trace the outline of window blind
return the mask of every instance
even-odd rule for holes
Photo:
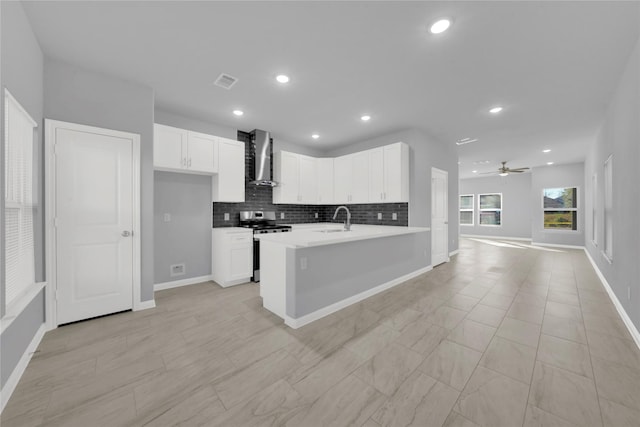
[[[5,257],[6,276],[5,297],[5,306],[9,306],[35,284],[34,217],[34,210],[36,206],[33,187],[35,129],[38,125],[11,94],[5,88],[5,118],[4,148],[5,152]]]

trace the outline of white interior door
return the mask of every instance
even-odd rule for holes
[[[434,168],[432,168],[432,186],[431,190],[432,198],[431,202],[432,210],[431,228],[432,242],[432,266],[434,266],[449,261],[448,250],[448,172]]]
[[[134,278],[134,233],[138,234],[134,205],[135,187],[134,166],[134,140],[123,136],[115,136],[107,130],[70,125],[69,127],[56,127],[53,140],[55,180],[54,201],[55,271],[57,325],[125,310],[133,308],[134,284],[139,282]]]

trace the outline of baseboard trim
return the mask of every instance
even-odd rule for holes
[[[533,242],[532,240],[532,246],[554,247],[560,248],[575,249],[583,249],[586,247],[579,245],[573,245],[555,244],[547,243]]]
[[[153,298],[152,300],[142,301],[137,304],[134,308],[133,311],[138,311],[155,308],[156,306],[155,301]]]
[[[459,253],[459,249],[457,249],[449,253],[449,257],[456,255]]]
[[[0,391],[0,413],[2,413],[12,394],[15,390],[31,359],[42,339],[46,331],[46,324],[42,323],[35,334],[4,386]]]
[[[240,279],[232,281],[225,282],[212,279],[213,280],[219,285],[224,288],[225,288],[242,284],[246,284],[251,282],[251,278],[250,277],[248,278]]]
[[[508,237],[496,236],[484,235],[462,234],[460,234],[460,237],[471,238],[484,238],[502,240],[508,240],[525,241],[529,241],[533,240],[531,238],[515,237]]]
[[[284,323],[293,329],[297,329],[312,322],[320,319],[363,300],[400,284],[419,275],[423,274],[432,270],[432,266],[430,265],[392,280],[333,304],[298,318],[294,318],[284,315]]]
[[[202,276],[184,279],[173,281],[154,284],[154,292],[173,288],[191,285],[209,281],[213,280],[211,275],[205,275],[207,276]]]
[[[589,260],[615,307],[622,319],[635,342],[638,348],[640,348],[640,333],[629,317],[616,295],[589,252],[586,248],[583,248]]]

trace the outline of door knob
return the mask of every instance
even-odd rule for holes
[[[129,237],[131,234],[131,232],[126,230],[124,231],[120,234],[124,237]]]

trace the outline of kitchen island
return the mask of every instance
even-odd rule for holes
[[[260,235],[260,248],[261,270],[260,293],[263,299],[263,306],[283,319],[289,327],[298,328],[399,284],[432,269],[429,264],[430,242],[429,228],[364,225],[354,224],[349,231],[344,231],[341,224],[296,224],[292,232]]]

